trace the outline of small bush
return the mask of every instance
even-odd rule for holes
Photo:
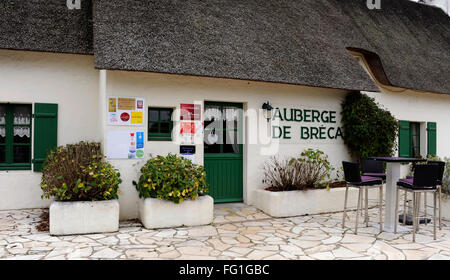
[[[281,160],[273,156],[264,166],[264,182],[269,186],[269,190],[278,191],[300,190],[305,188],[302,171],[303,166],[300,162],[294,159],[285,158]]]
[[[335,170],[330,163],[326,154],[320,150],[309,149],[305,149],[297,160],[302,163],[303,168],[304,184],[309,187],[324,187],[329,183],[327,183],[331,178],[331,173]]]
[[[59,201],[89,201],[118,199],[118,189],[121,182],[120,175],[112,165],[103,161],[99,143],[95,143],[79,142],[81,143],[62,146],[57,148],[49,153],[44,164],[43,173],[41,181],[41,188],[43,192],[42,198],[54,197]]]
[[[172,154],[165,156],[158,156],[149,160],[141,169],[141,175],[138,182],[132,181],[139,193],[139,198],[154,198],[171,201],[178,204],[187,199],[195,199],[201,195],[205,195],[208,191],[208,187],[206,181],[206,173],[203,166],[193,164],[190,160]]]
[[[280,160],[274,157],[264,165],[264,182],[269,186],[268,190],[277,191],[302,190],[310,188],[321,188],[328,187],[331,177],[331,173],[335,170],[330,163],[326,154],[319,150],[309,149],[305,149],[301,154],[299,158],[289,158]]]

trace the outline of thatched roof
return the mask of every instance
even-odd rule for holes
[[[0,49],[32,50],[65,53],[93,54],[93,50],[92,43],[93,39],[92,22],[92,4],[91,0],[82,0],[81,10],[69,10],[66,5],[66,0],[0,0]]]
[[[164,0],[95,0],[94,18],[96,67],[101,68],[184,74],[297,84],[324,87],[366,90],[378,90],[373,82],[346,49],[355,48],[374,53],[373,64],[378,66],[375,72],[390,85],[420,90],[450,93],[450,18],[440,9],[403,0],[383,0],[381,10],[371,10],[366,7],[366,0],[285,0],[278,1],[242,0]]]
[[[65,6],[65,0],[1,0],[0,5],[0,48],[24,49],[78,53],[92,53],[92,32],[94,39],[95,64],[96,68],[181,74],[295,84],[343,89],[375,91],[379,89],[347,50],[355,50],[364,54],[377,78],[385,84],[404,88],[450,94],[450,18],[441,9],[404,0],[382,0],[381,10],[369,10],[366,6],[366,0],[133,0],[91,0],[82,0],[82,10],[68,10]],[[93,8],[93,32],[91,21],[91,8]]]

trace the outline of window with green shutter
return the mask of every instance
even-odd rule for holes
[[[436,156],[437,154],[437,124],[434,122],[428,122],[427,125],[427,151],[428,155],[431,155]]]
[[[0,104],[0,170],[31,170],[31,157],[32,109],[31,105],[27,104]]]
[[[172,141],[172,135],[173,123],[172,118],[173,108],[148,108],[148,141]]]
[[[418,157],[423,156],[420,154],[421,148],[421,143],[420,141],[421,137],[420,133],[421,123],[417,122],[404,121],[400,121],[399,140],[399,157]],[[427,136],[430,137],[430,134]]]

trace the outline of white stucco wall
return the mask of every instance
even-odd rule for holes
[[[98,70],[94,70],[94,60],[93,56],[2,50],[0,50],[0,103],[55,103],[59,104],[58,117],[58,146],[83,140],[100,141],[98,130]],[[14,209],[44,207],[48,207],[51,202],[41,199],[40,179],[42,174],[29,171],[0,171],[0,209]]]
[[[328,110],[336,111],[336,124],[324,124],[326,126],[341,127],[340,118],[341,102],[348,91],[300,86],[238,80],[210,78],[176,75],[119,71],[103,71],[105,84],[99,87],[99,71],[94,69],[92,56],[0,50],[0,102],[22,103],[45,102],[59,104],[58,145],[73,143],[83,140],[103,141],[105,147],[107,130],[143,130],[147,140],[147,109],[144,114],[144,125],[139,127],[107,126],[106,121],[106,97],[111,96],[122,96],[145,97],[146,107],[164,107],[179,108],[180,103],[202,103],[206,101],[231,102],[242,103],[246,113],[259,110],[264,102],[269,101],[272,106],[282,108]],[[380,93],[367,93],[392,112],[397,119],[422,122],[437,121],[438,155],[450,157],[450,109],[450,95],[419,93],[409,91],[392,93],[384,91]],[[131,181],[139,178],[139,170],[146,160],[155,155],[179,152],[179,143],[164,141],[145,141],[145,158],[141,160],[109,160],[112,164],[120,170],[123,182],[120,187],[120,219],[138,218],[138,195]],[[40,198],[40,174],[29,171],[0,171],[0,209],[11,209],[47,207],[49,202]],[[269,126],[263,115],[253,120],[249,115],[244,122],[245,142],[243,154],[244,176],[244,201],[249,204],[253,204],[252,191],[264,187],[262,181],[263,173],[262,168],[271,155],[267,150],[268,145],[254,140],[255,133],[260,125],[267,128]],[[279,150],[275,149],[277,155],[296,156],[305,148],[318,148],[328,154],[332,163],[336,168],[340,168],[342,160],[352,160],[341,138],[321,140],[301,140],[299,136],[299,126],[320,126],[321,124],[283,122],[279,124],[292,126],[291,133],[292,139],[280,141]],[[196,163],[203,164],[203,142],[196,145]],[[426,143],[421,141],[422,147],[426,147]],[[269,124],[276,125],[276,121]]]
[[[244,110],[259,109],[265,101],[269,101],[273,107],[307,109],[330,110],[337,111],[337,122],[336,126],[340,126],[340,118],[341,102],[347,91],[332,89],[325,89],[291,85],[233,80],[150,73],[142,73],[119,71],[107,71],[107,96],[133,96],[146,98],[146,106],[178,108],[180,103],[202,103],[206,101],[239,102],[244,104]],[[443,156],[450,156],[450,148],[448,144],[450,137],[447,120],[450,119],[450,96],[435,94],[420,94],[411,92],[397,93],[389,93],[384,91],[380,93],[368,93],[394,114],[397,119],[423,122],[434,121],[438,123],[438,155]],[[121,219],[137,217],[137,193],[130,181],[138,179],[140,168],[151,155],[178,153],[180,145],[174,142],[147,142],[145,148],[146,156],[144,160],[110,160],[113,164],[119,168],[124,182],[121,186],[122,194],[120,198],[121,206]],[[253,190],[263,188],[262,179],[262,166],[271,157],[260,153],[269,146],[259,143],[249,143],[251,133],[259,125],[246,119],[244,127],[247,142],[244,146],[244,201],[249,204],[254,204],[252,194]],[[277,155],[298,155],[304,148],[319,148],[328,154],[333,165],[339,169],[342,160],[351,160],[350,156],[342,140],[300,140],[297,134],[300,124],[282,121],[281,125],[291,125],[293,138],[289,140],[281,140]],[[203,144],[197,144],[196,163],[203,164]],[[128,127],[110,127],[106,129],[131,129]],[[259,123],[266,124],[265,118],[259,118]],[[141,128],[147,133],[147,126]],[[422,147],[426,147],[426,143],[422,141]]]
[[[427,153],[427,141],[426,122],[437,122],[437,155],[441,157],[450,157],[450,94],[420,93],[414,92],[410,90],[406,90],[402,92],[392,92],[382,89],[382,93],[374,93],[364,92],[369,96],[374,97],[376,101],[383,105],[387,109],[399,120],[403,120],[421,123],[420,139],[421,155],[426,157]]]
[[[191,103],[209,101],[232,102],[239,102],[244,104],[244,110],[254,109],[259,110],[264,102],[269,101],[274,107],[287,108],[330,110],[337,111],[337,119],[339,124],[340,116],[340,103],[346,92],[342,90],[317,88],[298,86],[236,80],[160,74],[117,71],[107,71],[107,83],[106,90],[108,96],[125,96],[146,97],[146,106],[155,107],[179,107],[179,103]],[[123,181],[121,188],[122,193],[119,199],[121,206],[121,219],[137,217],[137,193],[131,181],[138,179],[140,168],[151,155],[174,153],[179,153],[179,145],[173,142],[147,141],[145,147],[145,160],[109,160],[120,170]],[[278,155],[298,155],[305,148],[318,148],[329,154],[332,162],[336,167],[340,167],[342,160],[348,160],[349,156],[342,139],[334,140],[301,140],[295,137],[291,140],[282,140]],[[262,149],[269,147],[260,143],[244,145],[244,201],[252,205],[251,192],[257,188],[263,188],[262,179],[262,167],[270,155],[261,155]],[[203,144],[197,144],[196,149],[196,163],[203,164]],[[250,142],[248,130],[254,130],[257,124],[248,120],[243,124],[246,131],[246,141]],[[298,132],[300,124],[292,123],[281,123],[292,126],[292,136]],[[129,130],[134,128],[127,127],[110,126],[106,129],[113,130],[120,129]],[[267,121],[263,118],[259,118],[260,123],[267,127]],[[147,125],[138,128],[145,130],[145,139],[147,139]],[[147,114],[145,114],[145,123],[147,123]]]

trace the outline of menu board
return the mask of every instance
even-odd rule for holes
[[[123,125],[140,126],[144,125],[144,98],[132,97],[117,97],[110,96],[108,99],[108,125]]]
[[[114,130],[107,131],[107,142],[106,157],[110,159],[140,159],[144,158],[144,131]]]

